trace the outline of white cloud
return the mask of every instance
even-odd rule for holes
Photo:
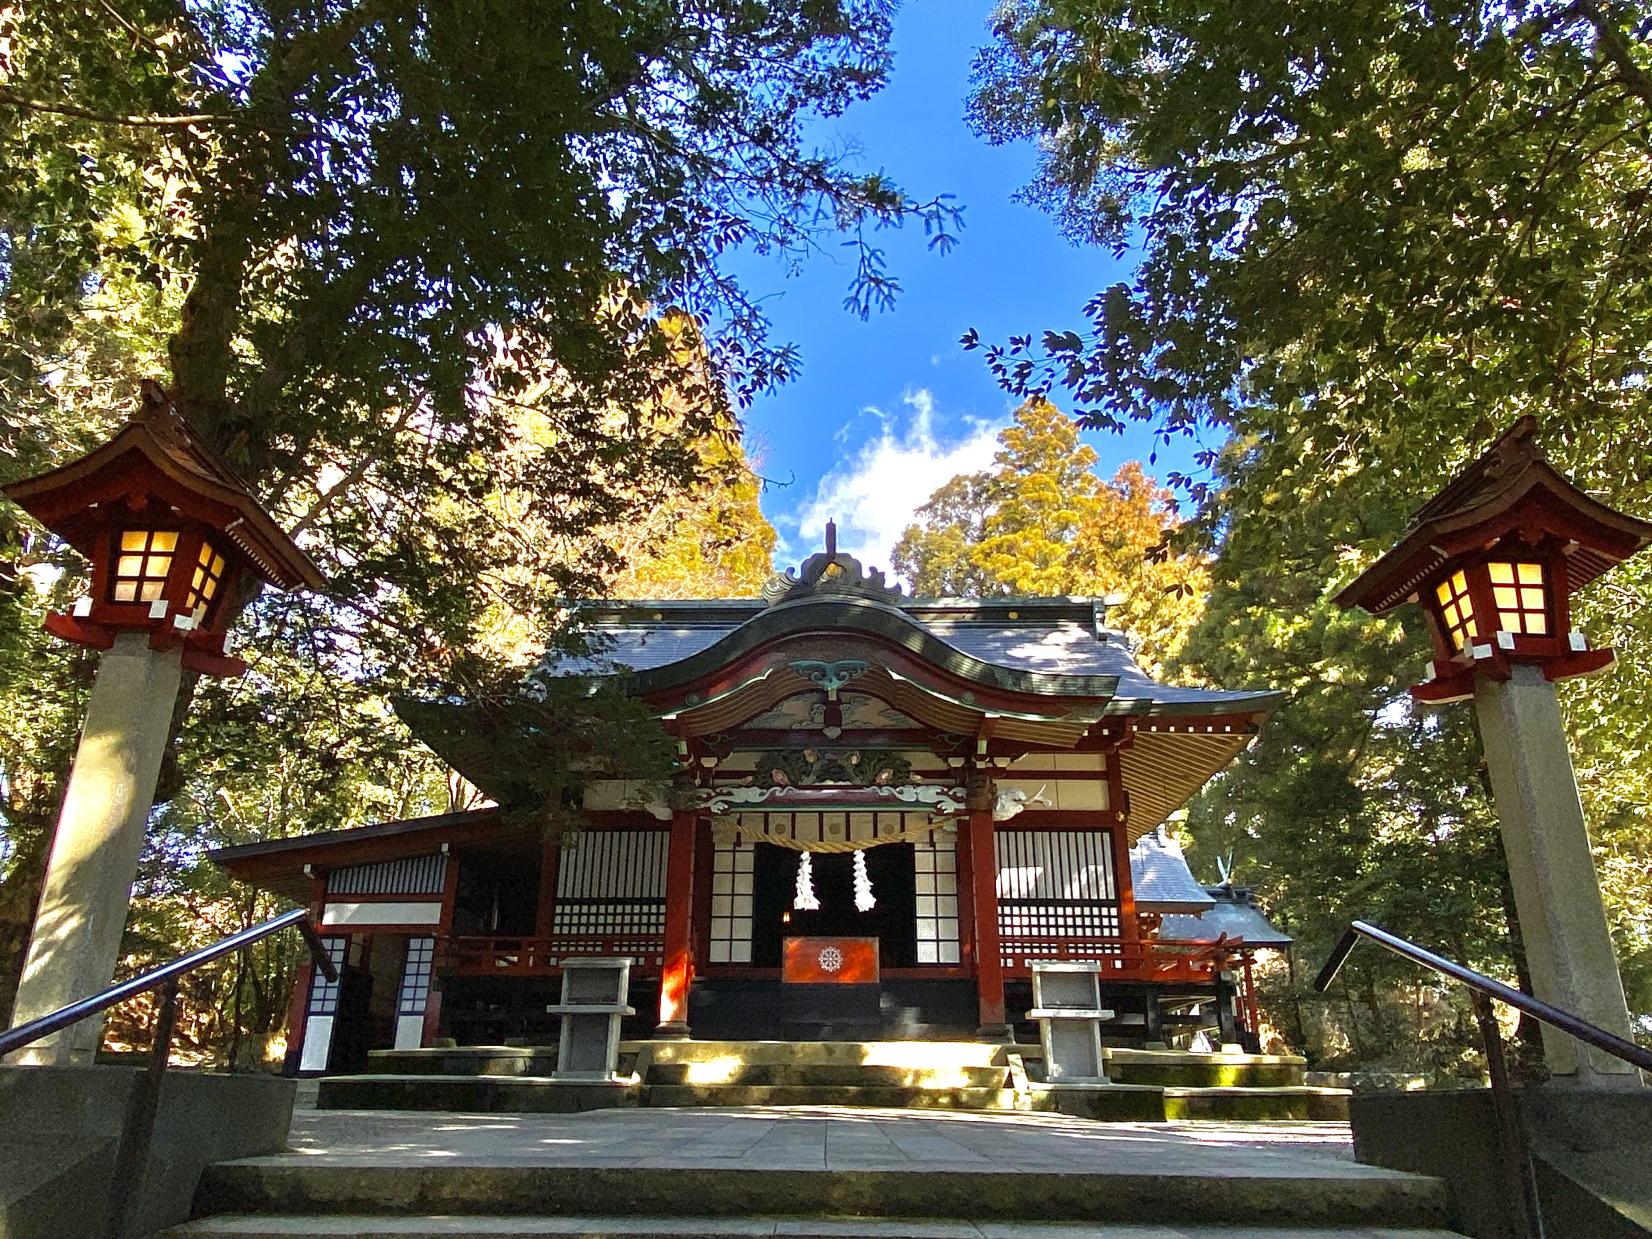
[[[889,568],[891,551],[917,510],[935,490],[955,475],[986,470],[996,450],[999,426],[969,418],[961,438],[937,434],[935,402],[930,390],[918,389],[905,394],[902,401],[912,411],[903,431],[900,418],[873,407],[865,410],[881,422],[877,436],[863,442],[852,461],[835,466],[822,477],[813,495],[795,516],[796,543],[811,554],[823,547],[826,521],[836,519],[839,548],[869,567]]]

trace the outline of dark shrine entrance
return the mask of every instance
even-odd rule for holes
[[[857,911],[854,902],[852,853],[812,852],[815,891],[821,906],[816,912],[793,909],[798,869],[802,853],[790,848],[760,843],[755,849],[752,937],[752,965],[779,969],[785,936],[877,937],[881,968],[908,968],[916,964],[914,849],[907,843],[891,843],[865,848],[864,853],[876,906],[868,912]]]

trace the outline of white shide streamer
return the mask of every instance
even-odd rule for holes
[[[854,901],[857,911],[864,913],[872,910],[876,904],[866,864],[864,849],[854,851],[853,871]]]
[[[812,854],[805,850],[801,855],[796,878],[793,908],[800,911],[815,911],[820,909],[820,904],[814,889],[812,869]]]

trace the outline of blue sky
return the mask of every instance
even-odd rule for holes
[[[746,260],[741,273],[766,300],[777,336],[801,346],[802,377],[753,403],[746,416],[748,445],[765,477],[790,484],[768,488],[762,506],[782,539],[776,563],[785,567],[819,548],[826,518],[837,518],[841,546],[872,565],[888,568],[888,551],[914,509],[953,473],[980,469],[990,462],[997,431],[1007,423],[1014,403],[992,380],[979,353],[964,353],[957,340],[971,325],[996,342],[1009,334],[1081,325],[1080,308],[1094,292],[1128,275],[1131,258],[1118,261],[1106,250],[1071,246],[1045,214],[1012,198],[1032,175],[1036,155],[1030,146],[992,147],[971,133],[963,118],[973,53],[987,37],[988,0],[908,0],[895,18],[895,64],[887,89],[820,130],[824,143],[852,142],[865,166],[883,170],[916,197],[953,192],[966,213],[959,245],[945,256],[928,250],[921,228],[882,234],[892,270],[905,288],[895,308],[862,321],[840,307],[853,270],[848,251],[816,257],[794,278],[769,261]],[[1154,446],[1147,431],[1089,436],[1106,475],[1124,459],[1146,459]],[[1187,466],[1189,450],[1179,445],[1160,455],[1154,473]]]

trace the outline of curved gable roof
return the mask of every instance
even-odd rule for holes
[[[630,675],[635,692],[648,697],[690,688],[758,650],[792,636],[875,637],[965,681],[1014,694],[1108,701],[1108,713],[1197,713],[1270,710],[1281,698],[1273,692],[1215,691],[1156,683],[1138,666],[1124,636],[1099,627],[1099,607],[1089,599],[913,600],[896,603],[843,594],[814,594],[766,606],[762,601],[704,603],[641,601],[589,609],[598,648],[594,655],[549,657],[539,668],[541,674],[582,676]]]

